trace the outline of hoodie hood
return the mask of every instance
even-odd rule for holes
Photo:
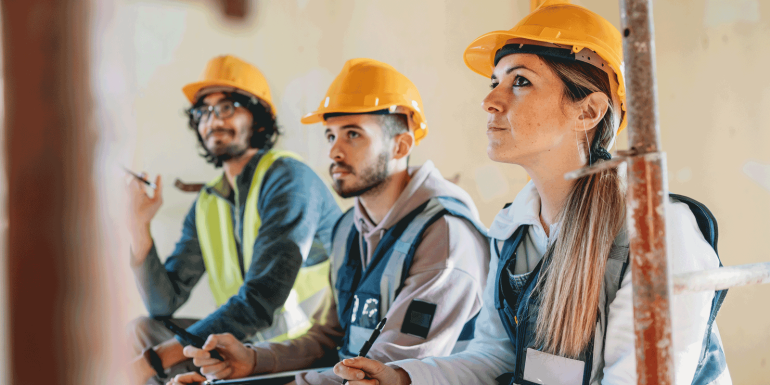
[[[421,166],[412,167],[408,169],[411,179],[390,210],[379,224],[374,225],[365,213],[358,197],[354,206],[354,222],[357,229],[367,244],[366,256],[362,255],[366,266],[379,241],[387,230],[396,224],[404,217],[421,205],[432,198],[441,196],[454,198],[465,204],[469,209],[475,219],[479,218],[478,211],[469,194],[459,187],[445,179],[430,160]]]

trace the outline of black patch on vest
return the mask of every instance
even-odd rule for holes
[[[401,332],[407,334],[413,335],[424,339],[428,336],[437,305],[432,303],[427,302],[414,298],[407,309],[405,317],[402,325]]]

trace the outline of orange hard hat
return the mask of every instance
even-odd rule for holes
[[[190,102],[194,104],[201,95],[201,91],[210,89],[214,90],[225,91],[232,89],[246,93],[259,99],[275,115],[275,111],[267,81],[261,72],[254,66],[232,55],[226,55],[213,58],[208,63],[200,81],[188,84],[181,89]]]
[[[622,38],[620,32],[607,20],[585,8],[562,0],[547,0],[518,23],[510,30],[489,32],[474,40],[464,51],[464,61],[471,70],[488,78],[492,75],[495,65],[495,55],[502,47],[512,43],[539,44],[551,47],[569,48],[576,59],[593,65],[608,73],[612,90],[612,98],[616,107],[620,105],[621,122],[616,132],[620,132],[627,124],[625,109],[626,98],[623,71],[623,55]],[[596,55],[603,60],[596,60]],[[594,56],[594,61],[589,60]]]
[[[300,121],[304,124],[322,123],[324,114],[333,113],[361,113],[372,112],[389,109],[391,113],[406,113],[410,121],[410,128],[414,134],[416,144],[426,136],[428,128],[426,122],[422,101],[416,86],[406,77],[389,65],[372,59],[360,58],[347,61],[342,70],[332,83],[317,110],[304,116]]]

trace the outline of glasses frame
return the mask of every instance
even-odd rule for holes
[[[194,121],[198,124],[204,121],[208,121],[213,113],[215,114],[218,119],[226,119],[232,117],[238,107],[243,107],[241,103],[227,99],[224,99],[213,105],[203,105],[196,107],[190,108],[188,112]],[[232,112],[225,114],[222,113],[222,107],[227,104],[231,104],[233,107]],[[197,118],[196,115],[200,115]]]

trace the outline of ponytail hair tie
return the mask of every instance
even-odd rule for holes
[[[611,160],[612,158],[611,154],[604,148],[600,146],[597,146],[593,148],[591,152],[590,161],[589,165],[596,163],[596,161],[600,159],[607,160]]]

